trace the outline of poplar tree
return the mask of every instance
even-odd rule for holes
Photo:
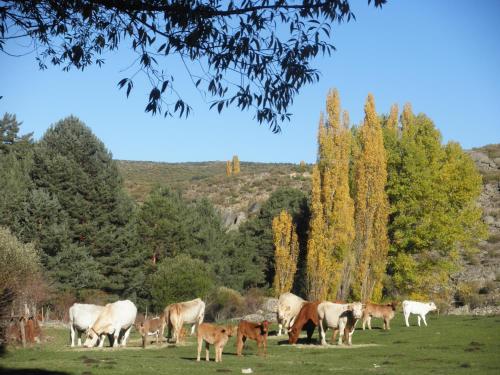
[[[232,161],[232,172],[235,176],[236,175],[240,173],[240,163],[239,159],[237,155],[234,155]]]
[[[343,294],[340,287],[343,273],[344,263],[349,257],[349,253],[354,236],[353,214],[354,210],[353,200],[350,196],[349,179],[350,148],[351,138],[348,113],[344,112],[343,125],[340,119],[340,99],[337,90],[331,90],[328,95],[326,105],[328,117],[326,123],[321,117],[318,135],[318,163],[313,172],[312,205],[312,218],[310,228],[310,240],[308,252],[308,273],[310,298],[315,299],[334,299]]]
[[[274,218],[272,223],[273,235],[273,241],[275,249],[275,274],[273,287],[277,297],[283,293],[291,291],[295,274],[297,270],[297,266],[299,251],[298,239],[295,226],[291,215],[283,209],[280,214]]]
[[[387,231],[388,209],[388,202],[385,187],[387,180],[386,153],[384,148],[382,130],[379,119],[376,113],[373,95],[369,94],[365,106],[365,119],[358,132],[358,136],[360,148],[355,164],[355,182],[356,186],[355,203],[355,222],[356,228],[355,251],[356,264],[353,274],[354,278],[352,288],[354,298],[364,301],[370,300],[379,301],[382,293],[382,283],[387,263],[388,245]]]

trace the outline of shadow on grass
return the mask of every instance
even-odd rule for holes
[[[320,344],[318,340],[313,338],[314,339],[308,340],[308,339],[304,337],[305,338],[299,338],[296,343],[297,344],[305,345],[303,344],[312,345],[318,345]],[[286,340],[284,340],[278,341],[278,345],[292,345],[294,344],[289,344],[289,342],[287,338]]]
[[[35,369],[15,369],[0,367],[0,374],[19,375],[47,375],[51,374],[58,375],[70,375],[68,374],[70,373],[51,370]]]

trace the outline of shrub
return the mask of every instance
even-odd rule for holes
[[[215,277],[212,271],[207,264],[197,259],[193,259],[186,255],[179,255],[173,258],[167,258],[160,262],[157,270],[152,276],[151,280],[153,303],[154,308],[158,311],[163,310],[167,305],[172,303],[190,300],[198,297],[203,299],[208,295],[209,291],[213,289]]]
[[[245,300],[241,294],[237,291],[226,287],[220,287],[212,291],[207,298],[206,315],[206,319],[210,321],[223,321],[231,318],[243,316],[246,312],[246,307]]]

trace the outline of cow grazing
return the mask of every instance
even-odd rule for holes
[[[133,302],[127,300],[111,303],[106,305],[97,319],[88,331],[87,338],[84,344],[85,347],[94,347],[98,339],[100,339],[99,347],[103,347],[105,335],[113,336],[114,340],[112,346],[116,347],[120,345],[125,347],[129,335],[135,321],[137,313],[137,309]],[[121,336],[122,338],[121,342],[118,341]]]
[[[426,327],[427,325],[425,315],[430,311],[438,310],[434,302],[430,302],[426,303],[414,301],[405,300],[402,304],[403,308],[403,312],[405,320],[406,326],[409,327],[409,321],[408,321],[410,314],[416,314],[418,321],[418,326],[420,326],[420,320],[422,319]]]
[[[199,298],[185,302],[175,303],[167,306],[164,311],[164,315],[165,323],[168,328],[168,332],[167,336],[171,338],[172,328],[173,330],[172,340],[175,344],[179,340],[182,327],[184,323],[192,324],[191,335],[194,333],[195,327],[203,322],[205,310],[205,303]]]
[[[393,302],[389,304],[381,304],[367,303],[363,311],[362,320],[362,327],[364,331],[366,323],[371,331],[371,318],[378,318],[383,319],[384,324],[382,329],[389,330],[390,328],[390,322],[394,317],[397,306],[397,302]]]
[[[212,324],[206,323],[200,323],[197,328],[197,340],[198,344],[197,351],[197,361],[200,361],[201,350],[203,342],[205,340],[206,352],[206,361],[209,361],[209,350],[210,344],[214,345],[215,349],[215,362],[222,362],[222,355],[223,349],[227,342],[229,337],[233,336],[237,328],[230,326],[217,326]]]
[[[297,343],[300,333],[304,328],[306,329],[308,342],[310,342],[315,329],[318,324],[318,315],[317,308],[320,303],[318,300],[314,302],[307,302],[303,305],[295,319],[295,320],[288,334],[289,336],[289,343],[293,344]]]
[[[239,323],[237,330],[237,355],[241,356],[246,338],[251,339],[257,342],[258,349],[258,353],[266,355],[267,349],[267,341],[269,322],[266,320],[260,323],[256,323],[243,320],[242,319]]]
[[[75,337],[79,338],[78,339],[78,346],[82,346],[81,339],[81,334],[87,331],[94,323],[104,308],[104,306],[100,306],[91,304],[83,304],[75,303],[70,307],[69,312],[70,337],[71,343],[71,347],[75,347]]]
[[[322,345],[327,345],[324,325],[328,328],[334,329],[333,339],[335,339],[337,331],[340,333],[338,343],[340,345],[342,341],[344,335],[349,346],[352,344],[352,337],[357,320],[361,318],[362,314],[363,306],[360,302],[356,302],[347,304],[340,304],[329,302],[322,302],[317,307],[318,322]]]
[[[283,327],[287,333],[293,324],[295,319],[303,305],[307,301],[291,293],[287,292],[279,296],[278,303],[277,318],[279,326],[278,332],[278,336],[282,336]]]
[[[156,343],[159,344],[159,337],[163,338],[165,323],[164,317],[162,316],[160,317],[155,317],[155,318],[142,321],[136,324],[136,329],[142,337],[142,345],[145,349],[148,336],[156,336]]]

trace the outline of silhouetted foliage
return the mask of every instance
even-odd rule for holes
[[[319,73],[310,63],[318,54],[329,55],[335,48],[331,43],[332,24],[351,21],[354,17],[348,0],[305,0],[300,2],[281,0],[202,0],[142,1],[138,0],[54,1],[3,1],[0,10],[0,50],[5,50],[5,40],[13,38],[31,38],[37,49],[36,59],[41,70],[52,64],[68,70],[72,67],[82,70],[93,64],[101,66],[104,62],[102,55],[120,48],[122,43],[129,42],[137,57],[132,64],[138,71],[119,81],[118,86],[126,89],[127,97],[134,86],[134,78],[139,71],[147,75],[152,85],[145,111],[156,114],[188,116],[192,107],[179,96],[174,85],[174,78],[167,67],[166,60],[174,55],[184,65],[194,85],[208,100],[210,107],[220,112],[231,104],[243,110],[252,108],[259,123],[267,122],[274,132],[280,132],[279,122],[291,118],[288,110],[295,96],[303,86],[319,80]],[[387,0],[373,0],[375,7],[381,7]]]

